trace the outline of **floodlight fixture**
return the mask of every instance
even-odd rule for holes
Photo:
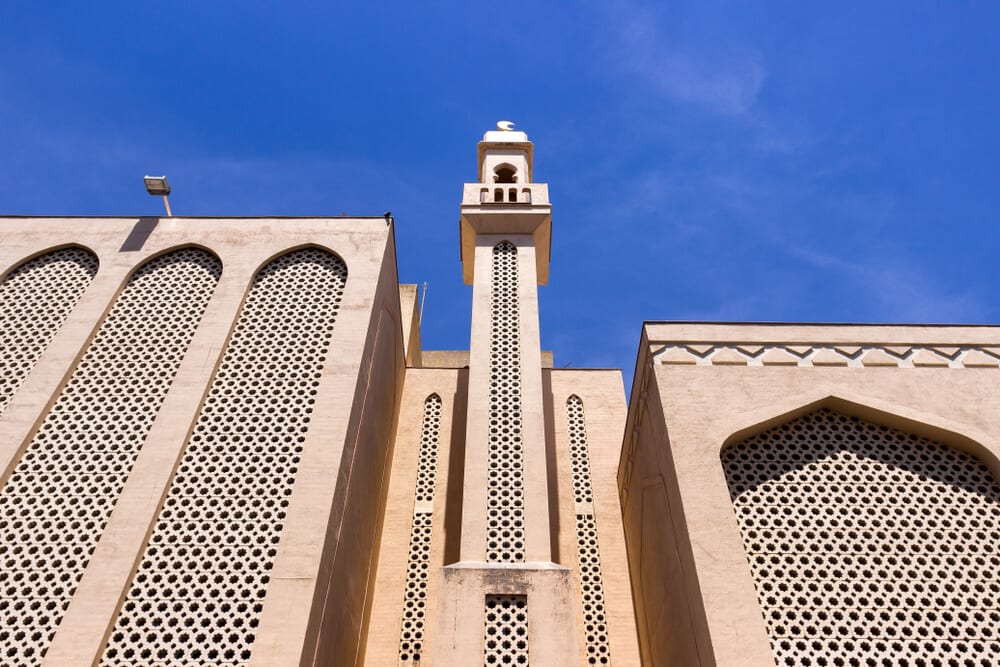
[[[171,189],[166,176],[155,176],[145,175],[144,180],[146,189],[149,194],[154,196],[158,195],[162,196],[167,215],[168,217],[172,217],[168,199]]]

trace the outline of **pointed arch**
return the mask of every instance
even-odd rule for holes
[[[976,656],[1000,660],[1000,644],[995,637],[1000,584],[982,574],[1000,568],[1000,483],[984,462],[967,450],[899,429],[900,417],[829,396],[764,429],[742,432],[729,439],[720,455],[740,533],[777,664],[831,664],[865,655],[890,655],[909,664],[947,663],[963,658],[971,645]],[[873,416],[883,422],[896,420],[893,426],[868,419]]]
[[[608,627],[600,553],[600,537],[595,510],[585,412],[583,400],[575,392],[566,399],[566,410],[575,506],[575,522],[580,583],[581,606],[583,611],[584,644],[586,648],[588,665],[611,664]]]
[[[11,531],[0,537],[0,561],[10,565],[6,573],[12,581],[19,581],[18,596],[26,600],[15,617],[4,619],[7,626],[23,627],[28,633],[9,632],[0,636],[0,651],[9,660],[31,664],[43,655],[106,524],[217,283],[221,265],[215,256],[199,249],[185,247],[144,262],[128,278],[59,395],[53,403],[0,494],[0,514]]]
[[[97,273],[99,262],[97,255],[87,248],[76,244],[48,249],[24,259],[9,270],[0,282],[0,357],[4,371],[0,376],[0,415],[2,413],[61,327]]]
[[[315,242],[307,242],[287,247],[275,252],[266,258],[255,268],[254,273],[256,277],[264,268],[270,266],[277,260],[283,257],[291,256],[304,251],[313,250],[323,254],[331,256],[333,263],[342,269],[346,282],[346,277],[349,273],[349,268],[345,259],[336,251],[327,245]]]
[[[308,244],[282,253],[263,264],[253,277],[171,485],[104,652],[105,664],[136,656],[168,656],[179,661],[248,661],[298,468],[310,426],[316,392],[330,346],[347,278],[347,267],[337,254]],[[177,646],[172,630],[208,618],[217,632],[212,642]],[[239,584],[203,585],[199,582],[232,582],[234,562],[239,562]]]
[[[500,184],[511,184],[520,182],[517,168],[512,164],[504,162],[496,165],[493,169],[494,182]]]
[[[437,470],[437,462],[443,403],[441,398],[435,391],[425,399],[418,457],[413,511],[411,519],[411,528],[405,590],[403,606],[398,655],[400,665],[419,665],[423,656],[424,644],[425,615],[430,567],[432,538],[434,533],[433,507]]]
[[[721,450],[734,443],[818,409],[826,408],[888,427],[940,442],[968,453],[983,461],[996,477],[1000,478],[1000,443],[990,436],[965,423],[960,424],[944,416],[919,410],[880,398],[844,392],[834,394],[822,392],[788,397],[747,414],[743,420],[743,425],[737,427],[722,441]]]

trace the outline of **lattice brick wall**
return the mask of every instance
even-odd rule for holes
[[[567,400],[567,415],[576,515],[577,548],[584,620],[585,641],[588,665],[610,665],[610,651],[600,559],[600,552],[596,519],[593,509],[593,495],[584,407],[582,400],[577,395],[571,395]]]
[[[422,655],[433,521],[433,505],[442,410],[442,399],[436,394],[432,394],[425,400],[418,461],[414,511],[412,516],[410,544],[399,651],[399,664],[417,664],[421,661]]]
[[[485,602],[485,645],[484,666],[489,667],[495,665],[528,665],[528,626],[527,595],[487,595]]]
[[[320,249],[307,248],[278,257],[259,271],[252,284],[116,624],[101,664],[141,666],[159,661],[189,664],[243,664],[249,659],[285,515],[347,275],[342,260]]]
[[[0,377],[0,414],[2,414],[17,390],[63,323],[95,275],[98,267],[98,259],[91,251],[79,247],[68,247],[46,253],[23,263],[11,272],[0,284]]]
[[[1000,665],[1000,488],[988,469],[974,457],[935,442],[823,409],[767,431],[723,450],[722,460],[747,556],[778,665]]]
[[[183,249],[152,259],[135,272],[115,302],[62,392],[58,397],[0,495],[0,662],[5,665],[39,665],[80,579],[219,278],[221,266],[216,257],[199,249]]]
[[[522,445],[519,333],[518,254],[516,246],[504,240],[493,248],[491,279],[490,399],[489,438],[487,553],[487,562],[520,562],[524,560],[523,454]]]

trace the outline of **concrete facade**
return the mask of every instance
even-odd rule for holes
[[[161,637],[164,655],[144,653],[115,659],[103,655],[179,464],[256,272],[273,260],[305,247],[337,256],[348,272],[329,338],[318,353],[327,359],[309,390],[311,407],[285,509],[267,520],[281,522],[276,546],[264,555],[266,604],[253,612],[253,665],[353,662],[360,653],[374,562],[370,559],[380,530],[388,463],[405,366],[392,230],[382,217],[370,219],[0,219],[0,261],[7,276],[27,259],[75,243],[95,252],[100,264],[95,276],[0,416],[0,468],[4,485],[4,577],[9,597],[5,603],[4,660],[7,664],[40,664],[64,665],[173,663],[192,660],[176,637]],[[109,507],[81,528],[70,513],[32,511],[17,499],[15,485],[33,463],[24,454],[45,449],[35,436],[57,399],[132,274],[147,261],[195,244],[220,260],[221,274],[150,424],[128,464],[122,488],[89,487],[103,472],[84,460],[65,460],[44,470],[57,485],[35,488],[30,501],[41,507],[59,503],[62,494],[80,487],[85,501]],[[100,442],[102,425],[98,422],[61,425],[57,431],[70,447],[86,446],[80,430],[95,430]],[[52,630],[28,640],[43,608],[60,609]],[[245,643],[210,635],[196,642],[192,633],[189,646]],[[64,553],[85,538],[90,539],[77,563],[67,563]],[[277,320],[292,322],[297,314],[275,303]],[[185,572],[173,586],[196,585],[197,573]],[[266,488],[249,483],[231,493],[266,493]],[[284,332],[279,328],[269,337],[280,352]],[[38,577],[42,580],[32,588],[14,584]],[[49,572],[33,573],[38,562],[51,564]],[[128,363],[139,369],[146,363],[140,355]],[[113,372],[126,384],[128,371]],[[146,306],[152,315],[158,305],[155,299]],[[138,331],[145,326],[141,320],[130,324]],[[10,325],[31,328],[31,320]],[[279,393],[265,400],[288,400]],[[224,530],[213,539],[227,541]],[[184,600],[193,594],[176,590]],[[14,631],[25,625],[26,636]],[[151,359],[159,350],[145,350]]]
[[[993,637],[999,589],[993,575],[1000,543],[1000,499],[996,483],[1000,436],[994,417],[1000,405],[1000,330],[996,327],[648,323],[644,328],[618,475],[644,664],[679,665],[934,664],[998,664],[1000,646]],[[899,437],[872,443],[859,466],[840,433],[812,433],[802,420],[821,413],[845,416],[848,440],[865,440],[858,426]],[[743,489],[727,480],[726,453],[746,445],[752,456],[770,457],[772,470]],[[785,465],[789,451],[770,435],[785,424],[812,438],[806,455]],[[972,472],[952,476],[939,461],[959,457]],[[882,463],[879,450],[893,450],[902,442],[909,459]],[[794,607],[798,622],[786,623],[785,604]],[[811,467],[826,475],[802,485]],[[966,474],[980,477],[979,485],[967,491]],[[933,592],[975,590],[974,597]],[[782,565],[762,574],[758,562]],[[944,620],[982,616],[983,623]],[[867,496],[880,500],[866,507],[859,499]],[[757,502],[768,524],[752,512]],[[920,456],[930,461],[916,473]],[[757,555],[758,541],[770,555]],[[755,516],[752,527],[741,519]]]
[[[671,323],[644,324],[629,404],[618,369],[558,369],[541,345],[537,290],[548,281],[553,211],[547,184],[533,181],[533,146],[524,132],[488,131],[478,146],[478,182],[464,184],[460,206],[461,277],[473,287],[469,350],[429,350],[421,338],[418,286],[399,285],[392,218],[0,218],[0,663],[7,665],[704,665],[1000,665],[1000,426],[1000,327]]]
[[[480,183],[466,184],[461,205],[463,276],[474,285],[470,350],[424,351],[420,335],[420,300],[416,285],[398,285],[391,218],[0,218],[0,299],[6,370],[0,389],[0,585],[0,651],[4,664],[90,665],[225,664],[269,665],[442,664],[639,664],[614,477],[625,411],[620,371],[553,370],[552,352],[540,350],[537,288],[547,280],[552,215],[546,185],[532,182],[532,146],[523,132],[497,131],[480,142]]]

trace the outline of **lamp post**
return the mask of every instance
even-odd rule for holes
[[[162,196],[167,216],[172,218],[172,215],[168,199],[171,189],[168,181],[165,176],[153,176],[145,175],[144,181],[147,192],[151,195],[160,195]]]

